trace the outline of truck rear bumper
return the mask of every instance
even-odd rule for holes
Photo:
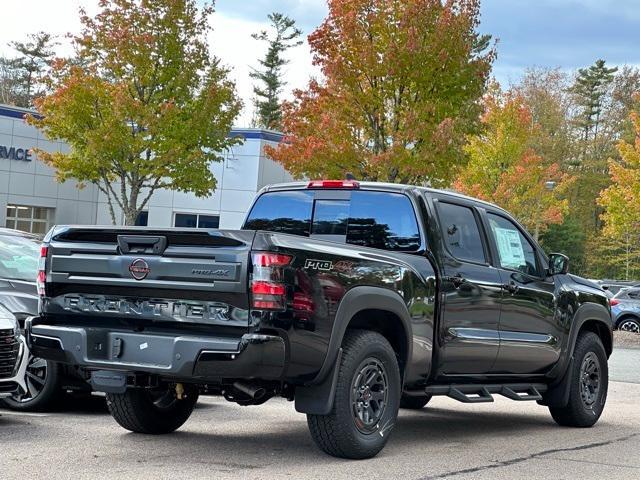
[[[34,356],[96,370],[113,370],[137,373],[141,372],[185,380],[204,381],[216,381],[223,378],[236,379],[262,379],[267,380],[280,379],[284,373],[285,361],[285,343],[281,337],[269,335],[245,334],[240,339],[234,338],[183,335],[179,336],[114,331],[104,332],[97,341],[94,330],[78,327],[42,325],[32,325],[28,323],[26,330],[27,340]]]

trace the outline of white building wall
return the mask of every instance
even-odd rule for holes
[[[94,224],[96,220],[96,210],[97,190],[92,184],[81,190],[77,188],[76,182],[57,183],[54,170],[38,160],[37,155],[33,152],[31,161],[15,160],[0,158],[0,227],[6,224],[6,208],[8,204],[27,206],[45,207],[54,209],[52,222],[59,224]],[[20,118],[2,115],[6,109],[0,107],[0,146],[28,149],[40,148],[49,152],[65,151],[68,147],[64,143],[47,140],[43,134]],[[10,107],[11,112],[18,117],[29,111]]]
[[[159,190],[154,193],[147,207],[149,226],[170,227],[174,225],[175,215],[180,213],[193,214],[216,215],[220,217],[220,228],[235,229],[240,227],[258,190],[266,185],[291,180],[291,176],[282,167],[266,157],[264,150],[265,145],[276,145],[281,138],[280,133],[256,129],[233,129],[231,135],[244,138],[243,144],[236,145],[221,153],[222,160],[211,164],[211,170],[217,181],[217,188],[208,197],[200,198],[191,193]],[[42,163],[33,152],[31,162],[0,158],[0,227],[6,226],[6,204],[54,208],[52,224],[84,224],[111,225],[111,218],[106,197],[92,184],[79,189],[76,181],[56,182],[54,170]],[[26,123],[21,117],[26,113],[34,113],[27,110],[0,105],[0,146],[28,149],[38,148],[50,152],[66,152],[70,149],[66,144],[46,139],[41,132]],[[114,203],[117,221],[122,224],[122,213]]]

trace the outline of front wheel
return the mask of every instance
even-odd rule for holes
[[[398,364],[393,348],[383,336],[375,332],[358,330],[347,331],[342,347],[343,353],[338,369],[338,378],[332,411],[327,415],[307,415],[308,424],[313,440],[319,448],[330,455],[343,458],[358,459],[370,458],[376,455],[386,444],[397,417],[401,392],[401,382]]]
[[[574,359],[569,371],[570,379],[570,389],[568,405],[561,407],[548,407],[553,418],[559,425],[584,428],[593,426],[601,415],[605,405],[608,387],[608,368],[606,352],[600,339],[595,333],[586,332],[579,335],[574,352]]]
[[[198,391],[195,387],[185,386],[185,392],[181,399],[177,399],[175,385],[170,385],[165,388],[153,390],[145,389],[129,389],[121,394],[107,393],[106,398],[109,411],[118,424],[124,428],[133,432],[149,434],[163,434],[173,432],[185,423],[190,416],[198,399]]]

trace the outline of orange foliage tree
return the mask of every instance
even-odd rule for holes
[[[611,181],[611,185],[600,193],[598,203],[606,209],[601,218],[606,222],[603,231],[604,241],[616,243],[621,246],[621,254],[609,256],[611,263],[624,267],[626,278],[630,278],[630,270],[636,270],[640,265],[640,250],[638,246],[640,238],[640,112],[634,111],[629,115],[634,129],[635,139],[630,142],[621,139],[618,146],[621,162],[609,160],[609,173]],[[640,93],[635,98],[640,102]]]
[[[558,164],[547,162],[530,147],[531,139],[539,133],[533,121],[528,107],[520,95],[510,93],[503,94],[496,86],[486,100],[486,110],[482,120],[486,128],[482,134],[471,136],[468,140],[465,150],[469,156],[469,162],[454,183],[454,188],[462,192],[494,203],[508,210],[532,232],[536,238],[551,224],[561,223],[568,208],[568,201],[562,198],[572,179],[562,172]]]
[[[284,105],[283,120],[284,142],[274,148],[268,148],[267,153],[296,176],[342,178],[347,171],[362,179],[397,182],[429,183],[437,186],[448,185],[466,158],[462,149],[466,135],[478,131],[481,108],[480,103],[495,54],[488,36],[478,35],[479,0],[409,0],[392,2],[380,0],[329,0],[329,14],[320,27],[309,36],[315,64],[321,67],[324,79],[311,81],[306,89],[295,92],[293,101]]]

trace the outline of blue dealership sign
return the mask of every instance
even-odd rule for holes
[[[32,161],[32,153],[30,149],[11,147],[0,145],[0,159],[5,159],[23,161]]]

